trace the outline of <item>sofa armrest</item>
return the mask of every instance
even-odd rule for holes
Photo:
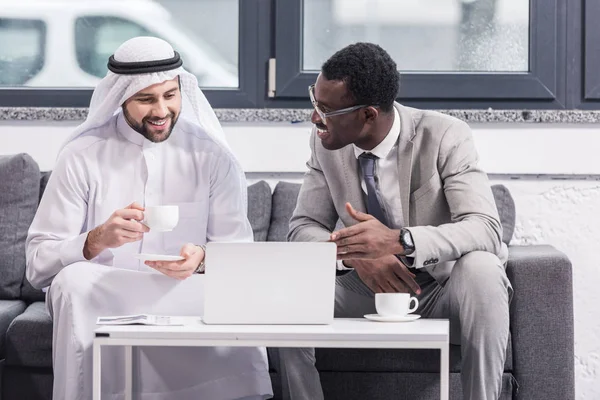
[[[567,256],[551,246],[545,245],[511,246],[509,250],[509,258],[507,266],[507,275],[513,286],[514,293],[510,307],[510,317],[513,351],[513,373],[519,385],[517,398],[528,399],[555,399],[570,400],[575,398],[574,379],[574,331],[572,265]]]

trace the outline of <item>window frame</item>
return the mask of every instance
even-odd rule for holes
[[[565,107],[566,93],[566,22],[567,2],[563,0],[530,0],[529,60],[530,72],[518,73],[493,72],[489,73],[421,73],[405,72],[401,73],[401,88],[398,100],[405,104],[425,108],[537,108],[560,109]],[[275,52],[276,64],[275,87],[275,99],[285,99],[291,104],[298,103],[292,99],[308,98],[307,87],[316,81],[317,72],[304,72],[301,68],[303,0],[275,0]]]
[[[238,4],[239,10],[239,34],[238,38],[239,88],[212,88],[202,89],[204,93],[212,106],[216,108],[253,108],[258,106],[259,96],[256,76],[259,72],[258,51],[259,43],[256,39],[260,28],[256,22],[258,18],[258,0],[239,0]],[[59,108],[63,107],[88,108],[93,92],[93,88],[40,88],[18,87],[0,87],[0,107],[46,107]],[[47,36],[44,36],[44,48],[46,48]]]
[[[489,73],[482,77],[477,74],[414,74],[404,73],[399,101],[407,105],[421,108],[440,109],[490,108],[503,109],[600,109],[600,76],[594,76],[600,65],[600,52],[594,53],[593,39],[600,38],[600,26],[596,26],[594,18],[600,14],[600,4],[594,6],[594,0],[530,0],[530,73],[516,74]],[[302,21],[299,16],[302,8],[301,0],[239,0],[239,20],[238,58],[239,62],[239,88],[203,90],[214,108],[310,108],[307,88],[316,78],[316,74],[301,74],[299,59]],[[92,94],[91,88],[46,88],[0,87],[0,107],[50,107],[87,108]],[[269,97],[269,78],[276,78],[276,97]],[[277,71],[269,71],[269,61],[272,57],[277,59]],[[298,61],[296,68],[291,60],[285,57],[291,50]],[[462,95],[456,95],[457,88],[462,91]],[[294,35],[284,36],[290,32],[298,32]]]
[[[568,52],[567,57],[569,61],[567,78],[568,98],[567,105],[569,109],[582,109],[587,110],[600,108],[600,77],[597,72],[600,67],[600,27],[595,20],[600,14],[600,3],[589,0],[573,0],[568,10]]]

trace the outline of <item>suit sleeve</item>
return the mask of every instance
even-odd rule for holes
[[[305,175],[294,212],[290,221],[289,232],[287,237],[288,241],[308,242],[313,241],[327,241],[335,227],[338,217],[325,176],[318,161],[315,150],[318,138],[313,130],[310,140],[311,156],[307,164],[308,171]]]
[[[415,259],[414,266],[419,268],[457,259],[467,253],[474,251],[486,251],[498,255],[501,251],[502,228],[487,175],[478,165],[478,158],[471,131],[467,124],[458,120],[448,128],[441,140],[437,167],[443,182],[443,190],[450,209],[452,222],[438,226],[421,226],[408,228],[412,234],[416,249],[413,255]]]

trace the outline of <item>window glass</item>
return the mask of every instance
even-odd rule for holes
[[[379,44],[389,53],[398,65],[399,70],[419,72],[516,72],[529,70],[529,0],[303,0],[303,67],[305,71],[320,70],[322,63],[336,51],[354,42],[365,41]]]
[[[25,84],[38,74],[42,69],[44,65],[44,48],[46,29],[45,25],[42,21],[36,20],[0,18],[0,85],[5,86],[20,86]]]

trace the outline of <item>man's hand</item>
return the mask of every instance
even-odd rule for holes
[[[378,259],[372,260],[351,260],[344,263],[354,268],[361,279],[374,293],[409,293],[412,291],[418,295],[422,291],[414,279],[415,275],[394,255],[389,255]]]
[[[373,216],[359,211],[354,210],[350,204],[346,202],[346,209],[350,216],[356,220],[358,224],[332,233],[330,239],[337,244],[337,250],[338,260],[363,259],[377,259],[387,255],[399,254],[403,254],[404,250],[399,241],[399,230],[393,230],[388,228]]]
[[[141,240],[144,233],[148,232],[149,228],[140,222],[144,217],[144,207],[135,202],[125,208],[115,211],[106,222],[89,232],[83,250],[84,257],[89,260],[94,258],[107,248],[117,248],[124,244]]]
[[[190,277],[204,259],[205,253],[201,247],[188,243],[183,246],[180,253],[184,260],[178,261],[146,261],[145,264],[168,276],[176,279],[183,280]]]

